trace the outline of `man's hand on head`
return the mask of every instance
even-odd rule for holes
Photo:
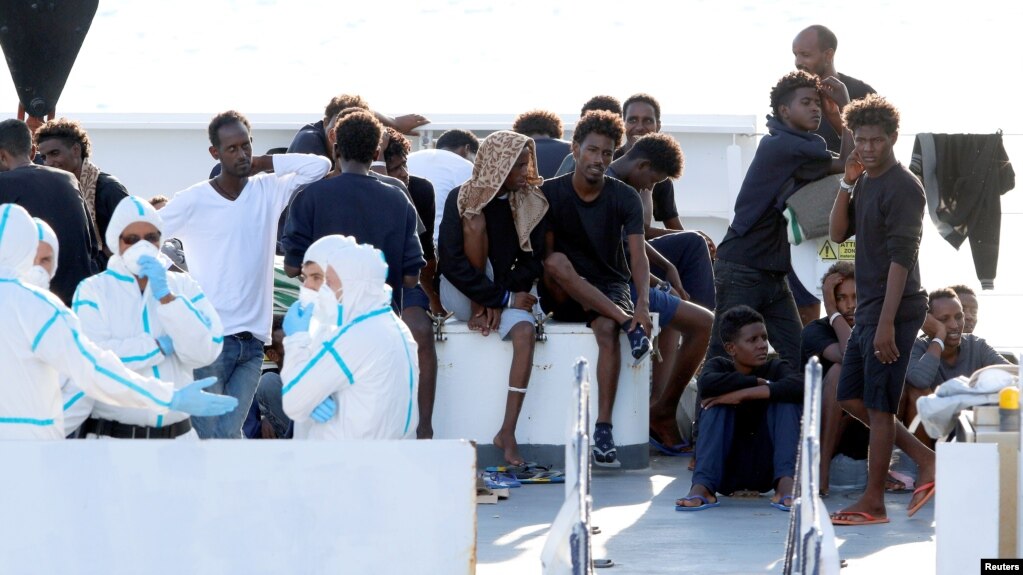
[[[843,178],[847,184],[855,184],[864,172],[865,168],[860,158],[858,151],[853,150],[849,155],[846,161],[845,172]]]
[[[924,323],[921,329],[928,337],[935,339],[940,339],[944,342],[947,335],[947,331],[943,323],[935,318],[929,311],[925,317]]]
[[[836,77],[830,76],[820,81],[821,88],[821,92],[825,99],[836,105],[839,113],[850,101],[849,93],[846,85]]]
[[[825,279],[822,286],[822,292],[826,315],[830,316],[837,311],[837,304],[835,298],[835,291],[845,278],[840,273],[830,273]]]

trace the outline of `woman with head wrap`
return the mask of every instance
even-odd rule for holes
[[[438,251],[442,304],[461,321],[466,321],[485,336],[495,330],[503,339],[512,341],[513,351],[504,421],[493,441],[510,464],[518,465],[524,462],[518,450],[515,431],[530,376],[535,341],[534,284],[542,275],[543,229],[540,225],[549,205],[538,186],[544,181],[537,173],[535,147],[532,139],[510,131],[499,131],[488,136],[481,144],[471,178],[446,200],[441,224]]]
[[[299,299],[289,310],[283,321],[285,358],[281,374],[284,385],[282,390],[284,410],[295,422],[294,438],[335,439],[394,439],[414,437],[418,419],[416,399],[418,377],[417,348],[409,330],[393,311],[391,305],[391,289],[386,282],[388,268],[380,251],[368,245],[357,244],[350,236],[328,235],[314,242],[305,253],[302,269],[304,280]]]
[[[180,389],[192,383],[194,369],[208,365],[217,359],[222,348],[223,334],[220,319],[198,284],[187,273],[169,272],[170,261],[160,253],[162,220],[151,203],[134,196],[126,196],[114,209],[106,231],[105,242],[112,252],[105,271],[83,280],[76,291],[72,307],[81,319],[82,331],[98,345],[115,353],[125,365],[140,375],[158,377]],[[131,409],[97,400],[82,427],[85,436],[123,438],[198,438],[188,414],[176,411],[162,412],[146,409]],[[76,401],[87,401],[73,394],[65,403],[66,409],[79,409]],[[222,394],[223,384],[212,389]]]
[[[0,208],[0,364],[5,368],[0,374],[0,439],[64,439],[64,433],[61,391],[58,382],[60,376],[73,378],[87,394],[104,401],[132,407],[152,409],[160,413],[176,410],[191,413],[217,413],[233,407],[231,399],[202,393],[200,388],[213,382],[198,382],[193,386],[176,392],[171,384],[154,377],[144,377],[125,368],[116,355],[97,346],[81,332],[78,318],[53,295],[21,281],[33,264],[38,248],[39,228],[22,207],[4,203]]]

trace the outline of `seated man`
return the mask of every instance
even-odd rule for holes
[[[726,311],[720,319],[721,335],[728,358],[716,357],[707,361],[698,382],[704,409],[700,421],[700,433],[697,443],[697,460],[691,488],[688,495],[676,501],[677,511],[697,511],[718,506],[717,493],[729,494],[741,489],[754,489],[761,492],[774,488],[771,505],[785,512],[791,509],[793,479],[800,432],[804,383],[798,372],[781,360],[768,358],[768,336],[763,317],[749,306],[740,305]]]
[[[650,290],[649,266],[643,237],[642,206],[636,191],[620,181],[606,176],[605,172],[624,131],[621,118],[608,112],[594,111],[585,115],[574,130],[572,149],[578,166],[574,172],[544,182],[542,189],[548,201],[542,298],[545,308],[558,321],[589,322],[598,343],[597,374],[599,405],[593,438],[593,456],[596,466],[619,467],[611,423],[620,369],[619,330],[626,331],[633,357],[639,362],[649,351],[651,292],[659,294],[655,310],[673,315],[679,299],[658,290]],[[635,303],[630,292],[630,278],[635,286]],[[625,252],[626,244],[630,258],[627,263]]]
[[[424,178],[432,183],[436,194],[434,221],[434,241],[436,242],[445,203],[448,194],[470,178],[472,174],[473,164],[480,145],[477,137],[470,131],[454,129],[444,132],[436,141],[434,149],[423,149],[410,153],[407,157],[407,169],[410,174]],[[429,214],[420,214],[424,220],[432,216]]]
[[[622,113],[621,104],[617,98],[607,95],[598,95],[587,100],[582,107],[580,113],[580,119],[589,112],[595,110],[604,110],[619,116]],[[556,173],[555,177],[561,176],[574,171],[575,167],[575,157],[569,152],[563,159]]]
[[[548,208],[547,201],[538,186],[542,181],[538,174],[533,139],[513,132],[499,131],[490,135],[482,142],[471,179],[447,198],[440,231],[441,297],[443,306],[485,336],[492,330],[513,344],[504,423],[493,441],[510,465],[524,464],[515,437],[515,430],[529,380],[536,337],[533,307],[536,301],[534,286],[542,274],[543,227],[539,225]]]
[[[253,403],[243,429],[246,439],[290,439],[293,435],[293,422],[284,412],[282,402],[282,391],[283,385],[280,374],[285,355],[283,343],[284,336],[283,327],[283,314],[274,314],[271,332],[271,342],[264,347],[265,357],[276,365],[271,368],[264,367],[257,386]]]
[[[104,242],[113,249],[106,271],[83,280],[75,294],[73,308],[81,320],[82,331],[98,345],[115,353],[127,367],[142,375],[152,375],[171,382],[180,390],[193,382],[193,370],[209,365],[220,355],[224,337],[220,319],[197,282],[185,273],[168,272],[170,262],[160,253],[162,220],[155,209],[146,201],[129,195],[119,203],[110,218]],[[87,437],[108,438],[178,438],[199,439],[187,413],[173,411],[165,413],[142,409],[130,409],[96,400],[91,410],[91,417],[84,422],[81,430]]]
[[[286,360],[281,373],[284,412],[295,421],[295,437],[313,439],[391,439],[414,438],[417,424],[416,391],[418,372],[416,345],[409,330],[399,319],[391,307],[391,289],[386,282],[388,268],[380,251],[367,244],[358,244],[350,237],[330,235],[315,241],[305,252],[302,268],[304,279],[300,300],[292,305],[284,319]]]
[[[129,407],[152,409],[164,414],[175,411],[201,415],[215,415],[234,409],[237,400],[205,393],[202,389],[216,383],[213,378],[196,382],[180,390],[175,390],[173,384],[151,376],[143,376],[127,369],[115,354],[99,347],[80,331],[78,318],[53,295],[19,280],[30,269],[38,251],[39,236],[38,227],[24,208],[11,204],[1,204],[0,220],[6,222],[0,231],[0,361],[5,367],[0,382],[0,439],[63,439],[65,435],[59,377],[73,378],[85,394],[103,401]]]
[[[822,494],[828,494],[831,461],[835,454],[839,439],[847,429],[854,428],[858,430],[857,438],[866,439],[866,428],[849,416],[845,416],[837,400],[837,387],[847,343],[855,322],[854,316],[856,305],[855,274],[854,263],[847,261],[839,261],[832,265],[826,272],[822,281],[822,289],[827,317],[813,321],[802,330],[800,372],[812,356],[817,356],[821,364],[823,378],[820,447],[821,451],[820,466],[820,488]]]
[[[973,334],[979,318],[979,303],[975,291],[968,286],[961,284],[949,286],[956,294],[959,299],[963,309],[964,319],[963,334]]]
[[[922,329],[926,337],[921,337],[914,343],[906,378],[907,384],[903,395],[904,423],[908,426],[917,415],[916,399],[931,393],[942,383],[961,375],[969,377],[974,371],[990,365],[1010,364],[1007,360],[996,351],[983,339],[973,334],[964,333],[965,317],[962,304],[951,287],[932,291],[928,296],[928,311]],[[917,430],[917,437],[926,443],[933,444],[933,440],[925,435],[922,426]]]
[[[563,127],[560,117],[556,114],[546,110],[536,109],[520,114],[514,121],[512,127],[513,131],[533,139],[536,147],[537,169],[541,177],[547,179],[555,177],[558,169],[566,155],[570,154],[570,143],[562,139],[563,133]]]

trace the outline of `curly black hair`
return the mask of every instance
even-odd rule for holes
[[[771,90],[770,97],[770,101],[773,113],[776,117],[780,115],[779,109],[782,105],[786,106],[790,105],[796,91],[801,88],[811,88],[818,92],[821,89],[818,77],[802,70],[798,70],[789,73],[782,77]]]
[[[328,121],[341,111],[347,108],[360,108],[366,110],[370,109],[368,104],[362,97],[358,95],[341,94],[332,98],[325,108],[324,113],[324,122]]]
[[[443,132],[435,144],[435,148],[451,150],[459,148],[463,146],[468,146],[470,152],[474,154],[478,153],[480,142],[476,135],[469,131],[458,129],[453,129]]]
[[[389,134],[390,138],[388,144],[383,153],[385,162],[390,162],[392,158],[400,156],[407,156],[411,151],[411,143],[405,136],[393,128],[387,126],[386,130]]]
[[[251,125],[245,116],[234,110],[228,110],[213,117],[208,126],[208,135],[211,143],[214,147],[219,148],[220,144],[219,130],[223,127],[235,123],[240,123],[247,131],[251,133]]]
[[[563,128],[561,118],[556,114],[547,110],[535,109],[520,114],[514,121],[512,127],[513,131],[523,135],[530,136],[534,134],[541,134],[546,135],[552,138],[561,138],[563,134]]]
[[[75,144],[79,145],[82,159],[88,159],[91,153],[91,143],[87,133],[78,121],[62,118],[47,121],[38,129],[34,137],[37,146],[45,140],[60,139],[69,149]]]
[[[735,342],[735,341],[743,327],[751,324],[764,323],[764,319],[762,315],[752,308],[745,305],[739,305],[729,309],[722,314],[720,324],[720,337],[723,343]]]
[[[591,132],[606,136],[612,139],[614,147],[618,147],[624,134],[624,124],[619,114],[601,110],[594,110],[586,113],[575,126],[572,141],[580,145]]]
[[[339,154],[343,160],[351,161],[368,164],[372,162],[380,142],[383,126],[369,111],[358,111],[346,115],[338,120],[335,129],[336,141]]]
[[[900,114],[897,108],[883,97],[875,94],[869,94],[865,98],[853,101],[845,107],[843,115],[846,126],[849,130],[854,132],[861,127],[876,125],[881,126],[885,133],[890,136],[899,131]]]
[[[855,267],[853,262],[845,260],[840,260],[830,266],[824,274],[821,280],[822,284],[827,277],[834,273],[838,273],[845,280],[855,280]]]
[[[933,310],[933,304],[936,300],[945,299],[954,299],[958,300],[958,294],[951,288],[945,287],[947,288],[942,288],[932,291],[928,294],[928,303],[929,309]]]
[[[589,99],[581,108],[580,116],[585,116],[587,112],[595,110],[605,110],[617,115],[622,115],[622,107],[618,99],[612,96],[606,95],[598,95]]]
[[[644,93],[637,93],[626,99],[622,106],[622,114],[624,118],[627,113],[629,106],[634,103],[645,103],[651,106],[654,110],[654,115],[657,122],[660,122],[661,114],[661,109],[658,101],[651,95]]]
[[[625,155],[627,159],[645,160],[649,161],[652,169],[657,172],[662,173],[673,179],[680,177],[684,169],[684,156],[678,142],[671,136],[661,133],[650,133],[639,138]]]

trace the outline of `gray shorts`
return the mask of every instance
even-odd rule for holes
[[[443,275],[440,281],[440,297],[442,305],[447,311],[453,312],[456,320],[467,322],[471,316],[471,300],[451,284]],[[517,308],[507,308],[502,311],[500,324],[498,328],[498,333],[502,340],[506,340],[512,328],[518,323],[527,322],[531,325],[535,325],[536,321],[534,314]],[[488,263],[488,276],[492,274]]]

